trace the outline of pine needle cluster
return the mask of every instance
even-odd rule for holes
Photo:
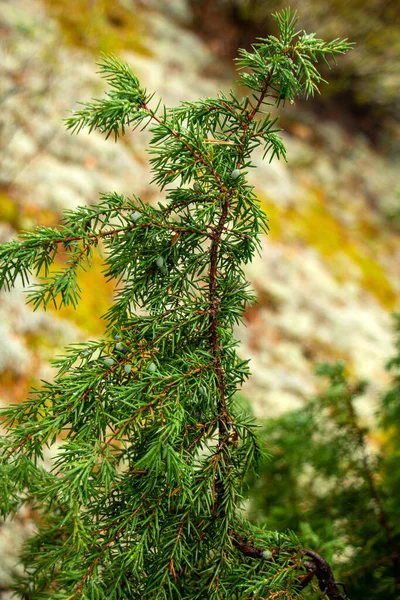
[[[253,528],[243,515],[243,480],[262,452],[252,421],[235,402],[235,394],[249,374],[248,361],[240,360],[233,332],[252,296],[242,267],[252,259],[268,226],[252,186],[246,181],[253,150],[260,147],[269,159],[286,157],[276,120],[265,109],[316,91],[321,79],[316,63],[344,53],[352,46],[346,40],[327,43],[296,29],[297,18],[287,10],[275,15],[280,34],[257,41],[251,52],[239,51],[240,81],[251,93],[239,101],[234,92],[166,108],[145,90],[127,65],[112,57],[103,57],[99,71],[110,87],[103,99],[83,104],[65,123],[73,133],[84,128],[117,138],[127,130],[149,127],[151,134],[149,149],[154,182],[165,192],[165,202],[156,207],[115,193],[104,194],[98,204],[67,211],[57,228],[39,227],[0,247],[0,284],[8,289],[20,281],[29,288],[29,300],[35,308],[79,306],[78,270],[90,268],[94,252],[103,252],[105,277],[116,282],[115,300],[107,315],[104,339],[71,346],[54,364],[58,372],[53,382],[45,382],[22,404],[2,411],[8,433],[1,441],[1,507],[3,516],[13,515],[26,502],[40,511],[37,534],[28,541],[22,558],[27,573],[16,583],[17,597],[29,599],[194,600],[301,597],[310,578],[311,554],[306,555],[296,537]],[[45,466],[44,452],[50,447],[54,455],[51,470]],[[55,270],[52,263],[59,254],[65,259],[63,269]]]

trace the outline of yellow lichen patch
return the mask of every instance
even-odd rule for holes
[[[369,255],[363,254],[361,250],[354,245],[350,245],[347,250],[347,253],[359,267],[361,271],[361,282],[363,287],[375,295],[381,302],[384,306],[390,309],[394,309],[397,299],[397,295],[386,274],[384,269],[381,264],[375,260]]]
[[[109,53],[119,53],[123,50],[132,50],[143,55],[152,54],[140,39],[140,19],[134,4],[126,5],[118,0],[45,0],[49,13],[60,23],[61,29],[68,43],[88,50],[99,56],[100,52]]]
[[[28,230],[32,230],[36,225],[45,226],[53,226],[58,223],[60,216],[58,212],[48,209],[44,209],[34,202],[27,200],[19,193],[14,190],[8,194],[7,188],[0,189],[0,221],[8,224],[17,231]]]
[[[269,228],[268,237],[277,240],[282,239],[284,222],[282,218],[282,208],[262,198],[259,194],[258,197],[261,201],[262,208],[265,210],[268,220],[268,224]]]
[[[53,304],[49,301],[48,309],[56,312],[59,317],[70,320],[83,330],[95,336],[101,335],[104,331],[105,327],[105,322],[102,317],[110,307],[112,303],[112,297],[115,285],[112,281],[106,281],[103,273],[104,263],[96,252],[93,256],[92,265],[85,271],[78,269],[77,276],[77,282],[82,291],[81,295],[81,299],[76,309],[71,306],[64,307],[56,309]],[[65,264],[56,258],[54,265],[54,270],[59,270],[65,268]]]
[[[15,227],[18,220],[18,206],[15,201],[4,192],[0,191],[0,221],[5,222]]]
[[[294,206],[286,207],[276,206],[264,199],[262,203],[263,207],[270,219],[271,236],[287,244],[301,242],[317,250],[321,256],[325,259],[330,270],[339,281],[344,281],[356,278],[361,286],[372,294],[387,308],[392,309],[399,299],[394,288],[389,280],[385,269],[376,257],[379,251],[390,253],[389,243],[379,231],[375,229],[373,239],[369,236],[366,230],[370,231],[371,227],[366,227],[365,221],[356,222],[349,227],[338,221],[330,211],[321,193],[310,193],[309,197],[305,197],[303,202]]]
[[[321,202],[317,200],[305,202],[300,206],[292,207],[286,210],[285,218],[292,236],[306,242],[311,246],[318,249],[323,256],[330,257],[339,251],[343,252],[344,247],[349,241],[345,232]]]

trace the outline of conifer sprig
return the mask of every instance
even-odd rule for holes
[[[249,374],[248,363],[237,355],[233,328],[242,321],[246,305],[254,299],[242,269],[260,247],[260,235],[268,230],[267,220],[246,177],[253,150],[260,146],[269,157],[286,157],[275,119],[263,112],[268,103],[293,98],[319,79],[304,60],[343,52],[351,46],[338,40],[326,46],[318,39],[299,37],[297,49],[292,45],[296,18],[286,11],[277,16],[282,38],[261,40],[252,53],[241,52],[239,66],[249,70],[240,80],[256,92],[252,98],[237,99],[234,92],[183,104],[176,108],[150,107],[152,96],[141,85],[128,66],[114,57],[104,57],[99,70],[110,86],[105,98],[87,103],[67,120],[67,127],[75,133],[86,128],[117,137],[128,128],[151,127],[150,151],[153,180],[165,193],[166,203],[155,207],[113,193],[102,196],[100,204],[68,212],[58,229],[39,228],[2,247],[0,257],[1,283],[10,288],[19,280],[26,286],[32,274],[38,279],[29,296],[35,306],[79,304],[78,269],[88,269],[95,249],[104,252],[105,277],[118,282],[114,302],[107,315],[106,339],[70,347],[64,356],[53,362],[59,373],[20,406],[11,406],[2,413],[9,431],[1,446],[3,479],[0,488],[4,515],[16,510],[22,502],[31,502],[44,512],[36,535],[29,541],[24,557],[28,574],[18,584],[19,596],[31,598],[151,599],[178,600],[266,597],[287,593],[301,597],[302,578],[311,568],[297,539],[291,535],[279,535],[252,527],[241,513],[243,480],[263,452],[252,421],[239,407],[234,396]],[[44,450],[49,447],[56,453],[50,472],[43,467]],[[252,546],[264,548],[258,560],[242,550]],[[65,267],[54,271],[54,262],[61,253]],[[302,51],[296,63],[293,53]]]
[[[250,513],[253,519],[265,518],[270,527],[284,530],[289,527],[297,532],[301,531],[304,542],[315,545],[333,564],[337,577],[345,583],[351,598],[360,598],[397,600],[400,584],[400,550],[399,546],[400,516],[398,505],[400,438],[399,434],[400,390],[399,386],[400,346],[400,314],[395,315],[397,334],[397,353],[387,366],[394,376],[388,390],[378,402],[376,411],[378,431],[371,429],[358,409],[360,397],[368,387],[365,381],[351,381],[342,362],[320,365],[316,372],[328,379],[329,387],[301,408],[270,420],[265,425],[263,434],[275,459],[263,463],[260,476],[254,483]]]
[[[270,36],[266,38],[259,38],[259,42],[252,46],[252,53],[240,48],[237,63],[241,69],[251,68],[251,73],[242,73],[240,81],[251,89],[262,94],[256,100],[263,103],[271,98],[272,94],[266,94],[267,90],[276,92],[274,98],[277,105],[286,100],[293,102],[296,96],[303,95],[307,98],[319,92],[318,85],[326,82],[319,73],[316,65],[321,58],[330,67],[328,60],[330,57],[334,62],[337,55],[345,54],[353,45],[346,39],[342,40],[336,39],[328,43],[315,37],[315,34],[308,34],[304,31],[296,31],[297,19],[296,13],[291,14],[290,8],[273,15],[279,27],[280,37]]]

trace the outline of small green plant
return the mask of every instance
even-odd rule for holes
[[[351,600],[381,600],[397,600],[400,590],[400,513],[398,499],[400,478],[400,313],[396,317],[398,341],[396,354],[387,367],[393,374],[393,382],[379,403],[377,412],[379,429],[375,433],[363,423],[357,412],[357,400],[365,390],[367,383],[363,381],[351,383],[345,371],[343,363],[319,365],[317,373],[329,379],[330,384],[327,390],[303,408],[267,422],[262,434],[268,442],[272,458],[260,467],[260,477],[253,482],[250,516],[259,522],[266,521],[270,527],[282,532],[288,528],[297,533],[305,543],[317,549],[333,564],[336,575],[345,583]],[[370,447],[375,435],[375,449]]]
[[[164,191],[166,203],[156,207],[113,193],[105,194],[98,204],[65,213],[61,225],[55,229],[40,227],[1,247],[0,283],[9,289],[18,281],[30,286],[29,299],[35,309],[52,303],[57,307],[79,304],[78,269],[89,269],[96,248],[104,251],[105,277],[117,281],[115,301],[106,315],[107,325],[105,339],[72,346],[52,364],[59,370],[55,380],[34,391],[27,401],[2,412],[9,433],[2,441],[1,514],[13,515],[24,502],[41,510],[37,534],[28,541],[23,558],[27,574],[15,584],[20,598],[89,599],[228,599],[306,597],[312,580],[332,599],[344,598],[323,558],[303,548],[295,537],[253,527],[241,512],[243,480],[262,454],[252,421],[235,403],[235,394],[249,373],[248,362],[238,359],[233,331],[253,297],[242,269],[258,249],[260,234],[269,227],[248,179],[252,151],[260,146],[269,160],[286,156],[275,120],[264,108],[314,94],[322,80],[315,64],[346,52],[351,44],[337,40],[327,43],[296,29],[297,18],[286,10],[275,16],[281,36],[260,39],[251,52],[239,51],[240,83],[250,89],[251,95],[239,100],[233,91],[168,109],[156,103],[127,66],[114,57],[104,57],[99,70],[110,86],[105,98],[85,104],[66,121],[72,132],[87,128],[117,138],[128,128],[151,127],[150,151],[154,182]],[[43,465],[43,450],[53,446],[54,459],[50,470]],[[57,272],[52,267],[56,255],[66,255],[65,268]],[[30,284],[31,275],[38,277],[38,283]]]

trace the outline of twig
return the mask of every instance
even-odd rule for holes
[[[308,576],[299,579],[302,587],[306,587],[312,580],[315,576],[318,581],[319,588],[329,600],[346,600],[347,594],[343,595],[342,591],[339,586],[345,587],[343,583],[335,581],[332,570],[329,564],[322,556],[311,550],[302,548],[300,553],[310,558],[303,564],[308,572]],[[245,555],[254,558],[265,559],[264,549],[259,548],[248,542],[248,540],[236,532],[231,531],[230,534],[233,545]],[[272,557],[275,554],[272,551]]]

